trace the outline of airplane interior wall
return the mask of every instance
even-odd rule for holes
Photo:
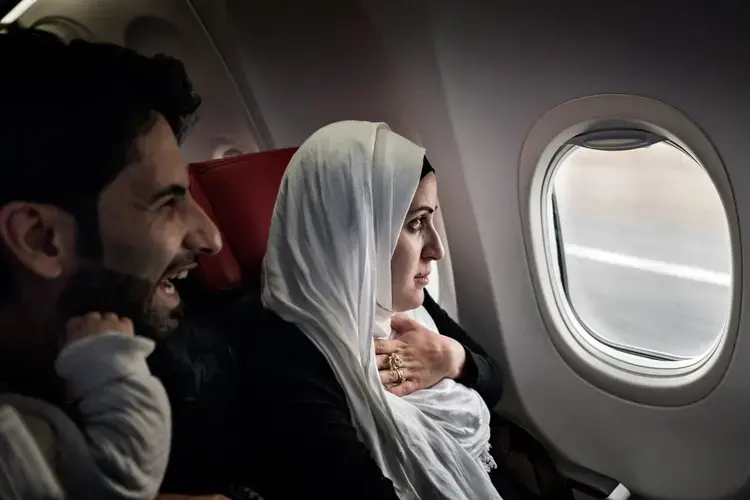
[[[258,103],[258,110],[277,148],[298,146],[314,131],[328,123],[344,119],[387,120],[393,129],[405,134],[400,113],[400,99],[394,89],[386,55],[372,24],[357,3],[344,0],[334,0],[324,3],[309,1],[294,2],[229,0],[224,3],[228,24],[222,27],[234,36],[230,43],[241,48],[245,64],[247,81]],[[218,10],[210,0],[198,0],[193,3],[204,19],[214,19]]]
[[[285,2],[278,0],[128,0],[41,0],[21,19],[27,23],[52,14],[76,19],[104,40],[127,44],[146,52],[168,51],[183,58],[205,101],[200,124],[184,146],[188,161],[206,160],[225,142],[245,152],[298,145],[321,125],[341,119],[385,120],[398,132],[425,145],[438,174],[441,208],[447,229],[458,309],[462,325],[505,364],[509,379],[507,397],[499,409],[530,428],[545,444],[571,461],[614,478],[644,498],[663,500],[713,500],[744,497],[750,490],[750,389],[750,341],[747,315],[741,314],[738,340],[724,380],[704,398],[689,405],[666,407],[645,404],[611,395],[572,369],[553,344],[536,295],[522,223],[522,190],[519,160],[528,132],[545,113],[570,100],[591,95],[621,93],[653,98],[677,109],[699,125],[719,153],[735,194],[742,246],[734,249],[740,262],[750,260],[750,169],[746,168],[750,78],[746,63],[750,47],[750,34],[737,11],[742,2],[683,3],[635,1],[620,5],[591,0],[564,2],[508,2],[429,0],[346,0]],[[745,293],[735,305],[743,313],[750,305]],[[741,267],[740,284],[750,281],[750,272]]]
[[[451,238],[454,262],[483,261],[455,274],[461,319],[474,322],[496,310],[504,336],[482,339],[504,354],[524,408],[543,439],[575,462],[616,478],[632,490],[658,499],[718,498],[731,494],[748,481],[750,468],[747,458],[747,388],[750,339],[740,337],[726,378],[713,394],[689,407],[671,408],[648,407],[608,396],[569,370],[551,343],[534,297],[519,214],[518,162],[525,136],[536,120],[553,107],[575,98],[602,93],[628,93],[657,99],[682,111],[702,128],[720,153],[734,188],[741,217],[750,214],[749,190],[750,172],[746,167],[750,77],[745,64],[750,38],[727,3],[704,5],[634,2],[613,14],[599,2],[582,1],[556,4],[529,2],[508,7],[477,2],[432,2],[432,30],[443,83],[472,209],[450,202],[450,189],[443,200],[445,209],[460,220],[475,215],[481,234],[479,249],[474,241]],[[474,284],[490,280],[495,299],[478,292]],[[748,330],[743,318],[739,331]],[[741,219],[743,229],[750,219]],[[740,307],[747,308],[745,296]]]

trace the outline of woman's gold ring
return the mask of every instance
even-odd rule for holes
[[[395,368],[390,371],[395,372],[397,380],[395,382],[396,385],[400,385],[404,381],[404,377],[403,370],[400,368]]]
[[[397,354],[393,353],[389,355],[388,360],[390,370],[400,369],[404,367],[404,362],[402,358]]]

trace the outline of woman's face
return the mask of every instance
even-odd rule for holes
[[[437,181],[434,173],[430,173],[423,178],[419,184],[402,227],[391,262],[392,284],[392,305],[394,310],[398,312],[406,311],[419,307],[424,299],[424,288],[428,284],[432,261],[441,260],[444,255],[444,249],[434,224],[434,214],[437,209]]]

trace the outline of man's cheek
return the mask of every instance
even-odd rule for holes
[[[105,268],[120,273],[129,275],[155,284],[163,274],[168,263],[159,253],[145,245],[142,240],[139,245],[137,240],[131,243],[126,241],[108,242],[104,249],[104,257],[103,261]]]

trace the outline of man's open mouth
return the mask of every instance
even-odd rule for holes
[[[159,281],[158,286],[165,294],[169,295],[173,295],[176,293],[176,289],[174,285],[174,281],[186,278],[191,270],[196,266],[192,264],[192,266],[173,271],[165,274],[163,278]]]
[[[189,269],[184,269],[172,274],[168,274],[163,277],[159,282],[159,286],[166,294],[171,295],[177,291],[174,286],[174,281],[178,280],[185,279],[190,271]]]

